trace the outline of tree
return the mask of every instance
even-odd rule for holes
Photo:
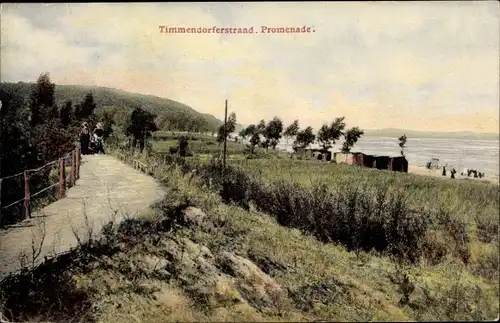
[[[184,136],[180,136],[178,140],[178,147],[179,155],[183,157],[187,156],[188,154],[188,141]]]
[[[309,125],[307,128],[303,130],[298,132],[295,140],[294,145],[304,148],[313,143],[316,137],[313,132],[313,128]]]
[[[278,143],[282,133],[283,129],[283,124],[280,118],[276,117],[274,117],[267,125],[264,130],[263,134],[266,139],[266,143],[271,146],[274,150],[276,147]]]
[[[293,137],[297,136],[297,134],[299,131],[299,120],[296,120],[286,128],[284,133],[283,134],[283,135],[286,139],[286,146],[288,145],[288,141]]]
[[[256,133],[258,133],[258,131],[257,127],[253,124],[252,124],[248,126],[245,131],[246,135],[247,136],[251,137],[252,136]]]
[[[266,123],[264,119],[262,119],[256,127],[257,130],[261,133],[265,130],[266,126]]]
[[[102,113],[100,120],[100,121],[103,125],[104,135],[103,134],[103,139],[107,139],[113,132],[113,126],[115,123],[114,118],[114,114],[112,111],[106,110]]]
[[[345,140],[342,147],[342,152],[344,153],[348,153],[361,136],[364,134],[364,131],[359,129],[359,127],[354,127],[348,130],[347,130],[344,136],[345,136]]]
[[[318,141],[322,147],[326,150],[331,148],[335,145],[336,141],[340,139],[343,134],[343,130],[345,129],[346,125],[344,121],[346,117],[341,117],[335,119],[329,126],[326,124],[323,125],[318,132]]]
[[[131,136],[133,140],[132,144],[135,149],[138,142],[141,153],[143,151],[145,144],[147,138],[151,137],[152,133],[158,130],[158,129],[154,121],[157,116],[139,107],[136,107],[132,112],[129,119],[128,123],[125,129],[125,133],[127,136]]]
[[[55,84],[51,82],[48,72],[39,76],[36,83],[32,86],[29,99],[30,121],[31,127],[29,131],[30,152],[29,163],[30,167],[35,167],[58,158],[73,148],[74,142],[74,134],[69,131],[62,126],[57,105],[55,103]]]
[[[401,149],[400,153],[401,153],[402,156],[404,156],[404,152],[406,141],[407,143],[407,138],[405,134],[404,135],[398,138],[399,142],[399,146]]]
[[[235,131],[236,123],[236,114],[233,112],[228,116],[226,125],[223,124],[219,126],[217,137],[217,141],[219,144],[223,143],[225,139],[227,139],[228,135],[233,132]]]
[[[31,114],[30,116],[31,120],[31,126],[34,127],[40,124],[43,124],[46,120],[57,117],[57,107],[55,103],[54,92],[55,94],[55,84],[51,82],[50,77],[48,73],[44,73],[39,76],[36,83],[32,88],[30,94],[30,101],[29,105]]]
[[[252,149],[252,153],[254,152],[255,146],[259,144],[260,142],[260,136],[258,132],[256,131],[251,135],[250,142]]]
[[[240,130],[238,134],[242,139],[244,141],[248,135],[247,132],[247,128],[244,128]]]
[[[207,120],[202,117],[200,118],[198,118],[198,132],[200,133],[204,133],[209,129],[209,125]]]
[[[94,124],[94,120],[91,120],[96,106],[92,92],[89,92],[84,99],[81,104],[77,105],[76,109],[75,110],[75,117],[79,120],[89,121]]]
[[[70,101],[66,101],[65,105],[60,109],[59,117],[61,122],[63,126],[67,127],[68,126],[72,123],[73,119],[73,111],[72,102]]]

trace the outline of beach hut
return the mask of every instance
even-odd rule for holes
[[[389,160],[389,165],[388,169],[394,171],[404,172],[408,172],[408,162],[405,156],[398,156],[394,157],[390,157]]]
[[[321,151],[323,155],[323,160],[327,161],[331,161],[332,159],[332,152],[327,150],[323,150]]]
[[[383,169],[387,170],[389,166],[389,156],[374,156],[373,167],[378,169],[385,170]]]
[[[352,164],[358,166],[363,166],[363,153],[353,153],[352,156],[352,160],[353,160]]]
[[[373,167],[374,156],[365,154],[363,153],[353,153],[353,165],[356,165],[365,167],[369,167],[369,168]]]
[[[345,164],[352,165],[353,163],[353,155],[352,153],[348,153],[346,154],[341,152],[337,152],[334,156],[335,162],[338,164]]]
[[[305,154],[305,148],[299,147],[294,147],[295,155],[296,157],[301,159],[304,158]]]
[[[324,149],[311,149],[313,158],[319,160],[331,161],[332,157],[332,152],[329,151]]]

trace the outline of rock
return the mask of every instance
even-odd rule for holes
[[[153,272],[154,271],[158,271],[163,269],[167,266],[169,262],[166,259],[157,257],[158,256],[150,255],[144,255],[141,260],[146,270]]]
[[[240,287],[244,290],[248,300],[258,306],[274,307],[277,299],[286,299],[286,294],[278,283],[271,277],[262,271],[258,266],[248,259],[229,252],[223,252],[221,255],[221,260],[229,273],[240,281]]]
[[[187,225],[202,225],[203,221],[207,216],[201,209],[195,207],[189,206],[183,212],[183,219]]]

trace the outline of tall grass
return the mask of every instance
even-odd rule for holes
[[[283,159],[273,160],[260,159],[248,161],[231,161],[231,165],[240,168],[252,177],[267,184],[285,180],[309,187],[324,184],[331,188],[345,189],[350,188],[361,188],[365,190],[376,189],[383,186],[390,192],[401,192],[413,207],[423,207],[426,211],[435,212],[442,210],[448,212],[470,224],[474,224],[479,221],[491,223],[493,219],[497,220],[500,206],[499,186],[494,184],[439,179],[425,176],[364,168],[354,166],[338,165],[312,161],[292,160]]]
[[[435,266],[451,255],[465,264],[471,260],[471,241],[487,244],[498,243],[499,190],[498,185],[438,179],[424,176],[313,161],[277,158],[249,159],[229,158],[225,184],[222,179],[222,167],[220,162],[206,158],[182,158],[166,155],[158,163],[176,164],[186,173],[196,172],[206,185],[219,192],[225,202],[234,203],[247,209],[252,205],[275,218],[281,225],[296,228],[313,235],[321,241],[340,243],[350,250],[374,250],[395,256],[400,260],[416,263],[422,259]],[[491,257],[487,256],[477,256],[472,258],[482,258],[483,263],[477,266],[490,268]],[[483,250],[489,249],[480,244]]]

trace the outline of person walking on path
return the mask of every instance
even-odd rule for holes
[[[84,122],[80,133],[80,140],[81,150],[82,154],[86,155],[89,154],[90,131],[89,131],[87,122]]]
[[[104,131],[102,123],[99,122],[93,132],[94,140],[97,154],[98,153],[106,154],[105,153],[103,143]]]

